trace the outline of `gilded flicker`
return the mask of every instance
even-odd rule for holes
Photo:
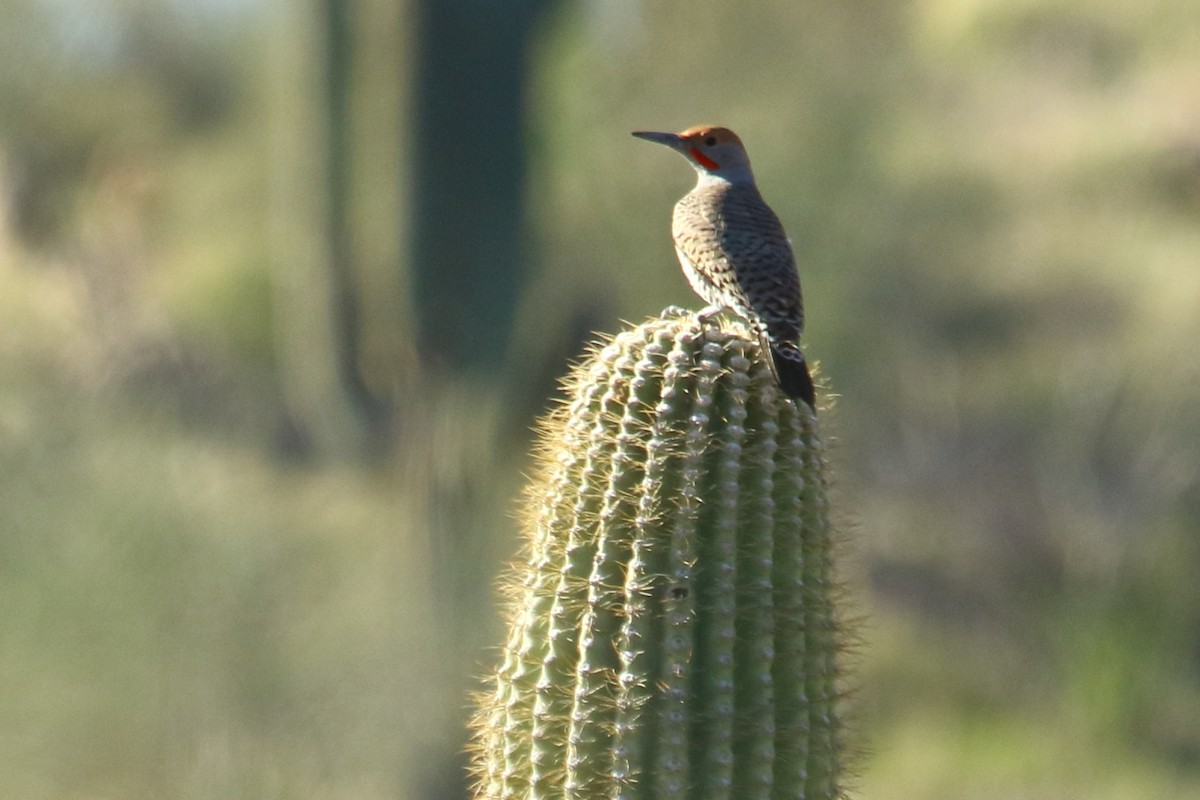
[[[674,208],[672,231],[677,256],[690,285],[710,307],[700,313],[707,315],[723,308],[731,308],[751,321],[770,350],[775,375],[784,393],[815,408],[814,387],[799,341],[804,325],[802,295],[792,247],[779,220],[757,188],[745,148],[738,135],[726,128],[702,124],[677,133],[634,131],[636,137],[666,145],[684,156],[699,174],[697,184]]]

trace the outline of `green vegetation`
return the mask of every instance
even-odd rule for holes
[[[491,580],[518,546],[513,511],[532,422],[586,339],[675,303],[695,307],[669,248],[668,211],[691,177],[630,139],[628,131],[714,121],[734,127],[748,144],[763,191],[796,240],[810,320],[805,346],[841,396],[831,416],[834,509],[849,541],[841,578],[862,617],[847,720],[852,795],[871,800],[1095,799],[1200,797],[1200,435],[1200,269],[1200,20],[1189,0],[1135,4],[1057,0],[891,3],[880,0],[546,4],[524,41],[522,210],[516,311],[469,371],[415,344],[421,313],[451,313],[415,301],[413,164],[418,1],[355,0],[338,33],[349,72],[332,71],[319,4],[112,0],[87,4],[13,0],[0,5],[0,746],[0,797],[462,797],[466,700],[503,637]],[[342,287],[356,313],[338,315],[328,269],[349,242]]]

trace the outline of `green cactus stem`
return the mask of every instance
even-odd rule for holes
[[[512,601],[507,644],[476,719],[478,796],[488,800],[605,799],[614,800],[829,800],[841,796],[837,656],[839,637],[832,594],[830,537],[823,445],[811,410],[782,396],[753,334],[742,325],[718,328],[687,317],[663,317],[623,332],[574,371],[566,386],[570,399],[543,425],[537,472],[527,495],[527,554],[509,579]]]

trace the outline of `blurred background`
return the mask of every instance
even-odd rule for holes
[[[694,181],[682,159],[630,137],[628,131],[725,123],[747,141],[763,190],[797,243],[810,321],[804,344],[838,403],[822,420],[835,440],[836,513],[842,523],[855,691],[847,703],[855,796],[870,800],[1091,800],[1200,797],[1200,14],[1193,0],[767,0],[751,4],[698,0],[4,0],[0,19],[0,796],[28,798],[463,798],[467,702],[502,638],[494,576],[519,547],[514,520],[533,424],[594,331],[611,333],[672,303],[696,308],[668,242],[671,205]]]

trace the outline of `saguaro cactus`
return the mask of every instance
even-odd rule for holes
[[[813,414],[780,394],[754,336],[743,327],[702,326],[689,316],[653,319],[619,335],[578,368],[568,382],[569,401],[543,426],[539,467],[528,493],[526,556],[513,572],[509,636],[499,666],[477,714],[477,766],[480,798],[576,798],[829,800],[839,796],[840,746],[836,711],[838,634],[832,598],[830,540],[823,449]]]

